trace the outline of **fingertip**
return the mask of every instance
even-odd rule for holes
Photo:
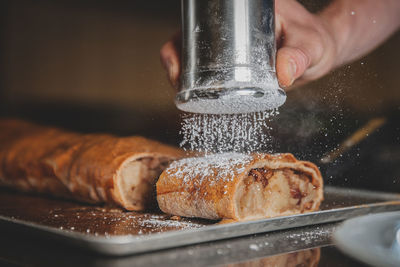
[[[277,75],[279,83],[282,87],[288,87],[292,85],[296,79],[302,76],[305,71],[310,64],[308,58],[304,52],[297,48],[285,47],[278,50],[276,67]]]
[[[171,49],[172,49],[171,45],[172,45],[171,41],[169,41],[163,45],[160,50],[160,56],[161,62],[166,69],[168,68],[168,60],[170,56],[171,58]]]
[[[176,87],[179,75],[179,71],[180,67],[179,64],[179,60],[175,45],[174,45],[173,41],[170,41],[165,44],[162,47],[160,51],[160,56],[162,64],[166,70],[168,75],[168,77],[173,86]]]
[[[290,59],[290,57],[288,57],[287,53],[284,53],[283,49],[279,49],[277,55],[276,70],[277,76],[279,83],[282,87],[287,87],[291,85],[293,81],[293,78],[289,68],[288,67],[288,62]]]
[[[177,86],[180,72],[179,61],[172,59],[171,58],[168,64],[169,64],[168,75],[169,73],[169,78],[173,86],[176,88]]]

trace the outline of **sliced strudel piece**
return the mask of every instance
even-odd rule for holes
[[[173,162],[161,175],[157,183],[157,199],[160,209],[166,213],[189,217],[198,217],[210,219],[221,219],[248,220],[302,213],[317,210],[323,198],[323,181],[319,170],[313,163],[297,160],[292,154],[257,154],[249,155],[228,153],[230,154],[219,154],[202,157],[184,159]]]
[[[44,127],[17,120],[0,120],[0,186],[7,187],[29,192],[44,193],[60,197],[69,198],[92,203],[108,203],[118,205],[129,210],[141,210],[156,205],[155,196],[155,183],[161,173],[172,160],[180,158],[183,154],[181,150],[141,137],[119,137],[103,134],[79,134],[48,127]]]

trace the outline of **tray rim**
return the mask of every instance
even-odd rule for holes
[[[226,239],[293,228],[326,223],[336,222],[362,215],[384,211],[391,211],[400,210],[400,194],[341,187],[326,186],[323,193],[328,193],[347,194],[352,193],[366,198],[379,199],[383,201],[371,203],[293,215],[250,221],[239,222],[224,224],[209,225],[198,228],[175,230],[159,233],[154,233],[142,235],[98,236],[53,227],[0,215],[0,223],[27,229],[34,230],[35,234],[44,234],[48,238],[55,238],[69,244],[83,248],[89,249],[90,251],[112,256],[120,256],[154,251],[158,250]],[[175,240],[175,242],[162,243],[158,241],[167,239]]]

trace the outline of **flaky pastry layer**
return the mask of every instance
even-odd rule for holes
[[[292,154],[279,154],[275,155],[265,154],[241,155],[233,154],[216,155],[182,160],[174,162],[161,175],[157,183],[157,199],[160,209],[167,213],[182,216],[215,219],[249,220],[302,213],[317,210],[323,199],[323,181],[319,170],[313,163],[297,160]]]
[[[119,137],[103,134],[79,134],[48,127],[44,127],[17,120],[0,120],[0,186],[13,188],[23,191],[41,193],[93,203],[107,203],[117,205],[129,210],[142,210],[155,204],[155,190],[154,185],[159,175],[166,167],[171,160],[180,158],[183,154],[181,150],[141,137]]]

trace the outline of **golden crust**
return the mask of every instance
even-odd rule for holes
[[[157,183],[157,199],[160,209],[167,213],[183,216],[192,217],[199,217],[211,219],[229,219],[240,220],[236,206],[236,194],[239,185],[248,175],[250,170],[261,164],[267,169],[271,170],[275,170],[287,168],[300,172],[308,176],[317,193],[313,205],[309,211],[317,210],[323,198],[323,182],[321,174],[319,170],[313,163],[304,161],[299,161],[291,154],[254,154],[250,156],[245,156],[240,160],[230,162],[227,166],[222,166],[227,163],[219,164],[217,157],[207,166],[207,161],[200,163],[205,157],[190,160],[186,159],[175,162],[166,170],[161,175]],[[193,172],[193,168],[198,170]],[[230,169],[228,172],[226,168]]]
[[[51,194],[51,195],[70,198],[93,203],[109,203],[118,205],[130,210],[138,210],[143,209],[143,205],[137,205],[123,201],[121,189],[117,185],[117,181],[120,177],[119,172],[125,163],[145,158],[160,158],[171,160],[180,158],[183,154],[181,150],[141,137],[117,137],[105,134],[79,134],[48,127],[39,126],[17,120],[0,120],[0,185],[14,188],[25,191]]]

